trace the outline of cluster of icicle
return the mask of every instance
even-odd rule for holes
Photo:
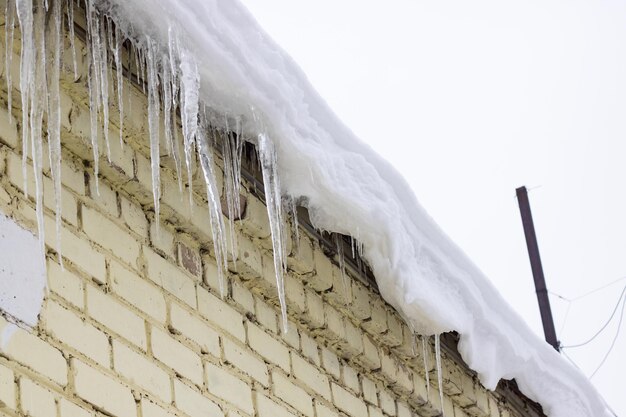
[[[24,188],[27,195],[27,159],[31,157],[34,171],[37,220],[40,245],[44,254],[43,175],[43,148],[47,139],[51,176],[53,181],[56,221],[56,250],[61,263],[61,109],[59,80],[63,69],[64,54],[69,54],[74,77],[78,78],[74,25],[74,10],[85,10],[88,71],[87,75],[94,174],[97,193],[101,139],[105,144],[107,157],[110,163],[110,107],[116,105],[119,112],[119,141],[123,147],[124,101],[130,102],[130,95],[125,99],[124,82],[138,84],[148,98],[148,118],[154,210],[158,228],[161,192],[160,181],[160,148],[164,142],[166,153],[173,158],[181,196],[188,188],[190,204],[193,208],[192,169],[199,162],[206,187],[214,249],[222,297],[225,290],[224,276],[229,252],[235,257],[237,252],[233,221],[240,206],[241,160],[244,140],[254,142],[258,153],[271,232],[277,286],[284,330],[288,329],[283,275],[286,270],[286,254],[284,218],[287,214],[294,223],[296,249],[299,241],[295,199],[282,198],[274,144],[267,134],[260,119],[252,120],[260,133],[254,137],[243,137],[241,117],[218,114],[199,101],[199,73],[194,59],[170,29],[168,45],[162,46],[148,36],[138,37],[123,31],[112,18],[98,9],[95,0],[87,0],[79,4],[71,0],[7,0],[5,14],[5,76],[8,92],[12,91],[13,78],[11,72],[15,29],[18,23],[21,34],[19,88],[21,93]],[[223,157],[224,185],[228,224],[223,221],[221,202],[214,169],[213,153],[216,146]],[[435,337],[436,363],[440,400],[443,405],[439,335]],[[347,285],[344,249],[337,235],[337,252],[343,283]],[[427,388],[430,388],[427,340],[422,336],[421,340]],[[352,238],[352,257],[361,261],[362,245]],[[67,27],[69,34],[69,49],[64,51],[64,31]],[[129,51],[128,67],[123,67],[122,56],[124,50]],[[178,132],[179,122],[182,128],[182,153]],[[11,94],[8,94],[8,112],[12,111]],[[110,90],[116,93],[112,100],[109,96]]]
[[[192,207],[192,171],[195,163],[199,163],[205,181],[214,249],[222,295],[224,291],[224,274],[229,252],[236,256],[236,243],[233,220],[240,205],[241,161],[243,142],[240,118],[212,112],[199,101],[199,76],[196,62],[171,30],[168,44],[164,47],[148,37],[137,37],[123,32],[113,19],[100,11],[93,0],[78,3],[60,0],[7,0],[5,14],[5,76],[8,92],[12,91],[13,78],[11,72],[15,28],[18,23],[21,34],[19,88],[21,93],[23,160],[25,187],[27,195],[27,159],[32,158],[36,188],[32,191],[36,202],[38,230],[42,252],[44,248],[43,181],[43,148],[47,140],[56,211],[56,244],[60,262],[62,250],[60,239],[61,215],[61,120],[59,79],[61,75],[64,53],[70,54],[74,75],[78,77],[74,27],[74,10],[85,10],[87,26],[88,84],[94,176],[98,193],[99,145],[102,137],[110,162],[109,108],[116,104],[119,112],[119,140],[123,147],[124,95],[125,77],[133,78],[148,96],[148,117],[154,210],[158,225],[161,198],[160,173],[161,137],[164,137],[165,151],[174,159],[180,193],[187,186]],[[273,244],[277,284],[284,324],[287,323],[283,279],[286,263],[283,224],[283,204],[276,168],[276,157],[272,141],[264,132],[255,137],[246,139],[256,144],[263,176]],[[213,150],[218,145],[224,161],[224,190],[230,225],[224,223],[214,167]],[[123,67],[122,56],[125,47],[130,51],[128,68]],[[64,50],[64,31],[68,27],[70,50]],[[182,153],[178,134],[178,113],[182,130]],[[113,100],[109,95],[110,90],[117,93]],[[11,93],[7,109],[12,110]],[[183,184],[184,170],[188,181]]]

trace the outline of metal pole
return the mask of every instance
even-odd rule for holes
[[[559,344],[557,339],[546,285],[535,231],[526,186],[516,188],[516,192],[524,230],[534,281],[540,312],[544,331],[545,339],[555,350],[559,351]]]

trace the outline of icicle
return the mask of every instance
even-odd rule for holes
[[[22,167],[24,182],[24,193],[26,198],[28,194],[27,160],[29,152],[31,134],[30,131],[30,121],[29,119],[32,93],[31,95],[31,90],[34,86],[34,82],[35,54],[35,46],[33,34],[33,7],[32,0],[17,0],[16,8],[21,32],[21,50],[20,73],[20,86],[22,110]]]
[[[12,123],[12,68],[13,48],[15,21],[15,0],[7,0],[5,12],[5,73],[7,92],[9,123]]]
[[[159,133],[159,121],[160,105],[158,85],[158,72],[156,53],[156,46],[150,38],[147,38],[147,66],[148,90],[148,117],[150,144],[150,148],[152,175],[152,188],[157,229],[159,229],[160,199],[160,153],[159,146],[160,142]]]
[[[440,336],[438,333],[435,337],[435,350],[436,358],[437,376],[439,393],[442,415],[442,417],[445,417],[443,398],[442,372],[441,355],[440,340]]]
[[[426,400],[429,401],[430,389],[429,365],[428,360],[428,351],[426,347],[426,342],[425,338],[422,334],[420,337],[422,345],[422,352],[424,368],[425,373],[426,395],[427,396]]]
[[[60,132],[61,128],[60,103],[60,92],[59,85],[62,50],[62,36],[61,32],[62,20],[61,0],[55,0],[52,6],[52,20],[53,24],[52,33],[52,60],[50,68],[48,91],[48,142],[51,173],[54,189],[55,211],[56,246],[59,262],[61,266],[63,266],[61,254],[61,138]]]
[[[207,137],[202,130],[198,130],[197,134],[198,144],[198,153],[203,173],[206,186],[207,197],[209,208],[212,235],[216,261],[218,272],[218,278],[220,290],[220,295],[224,298],[225,292],[224,272],[227,265],[227,260],[225,230],[221,212],[221,206],[215,178],[212,150],[208,143]]]
[[[344,250],[341,236],[335,232],[335,242],[341,275],[343,287],[344,287],[345,303],[350,303],[349,294],[349,283],[346,275],[345,266]]]
[[[113,53],[116,70],[117,88],[117,98],[119,114],[119,134],[120,146],[122,149],[124,145],[123,138],[123,118],[124,114],[123,97],[123,69],[121,60],[122,38],[122,32],[116,25],[115,30],[115,35]]]
[[[181,77],[180,84],[181,114],[185,157],[188,179],[190,206],[193,206],[192,187],[192,159],[198,127],[199,96],[199,76],[196,62],[190,54],[185,51],[180,51],[180,63]]]
[[[279,299],[281,309],[282,321],[285,333],[288,331],[286,305],[284,283],[284,272],[285,264],[284,249],[283,224],[281,205],[281,196],[279,180],[277,170],[276,152],[273,144],[266,134],[262,133],[258,135],[257,149],[259,156],[264,183],[265,197],[271,232],[272,240],[274,265]]]
[[[45,30],[40,30],[33,33],[34,39],[33,44],[34,48],[33,57],[34,57],[32,70],[32,84],[29,90],[30,96],[30,112],[29,116],[33,164],[33,169],[35,181],[35,190],[36,212],[38,228],[39,242],[42,254],[45,254],[45,237],[43,205],[43,146],[42,127],[44,114],[47,110],[47,90],[45,68],[46,70],[46,63]],[[45,14],[42,0],[38,5],[36,13],[32,16],[33,27],[44,28],[45,22]]]
[[[417,334],[413,331],[412,330],[411,336],[411,344],[412,352],[413,356],[417,356],[417,351],[418,347],[416,346],[418,345],[417,340]],[[410,326],[411,328],[413,330],[412,326]]]
[[[68,0],[67,3],[67,14],[69,33],[70,49],[71,47],[74,76],[75,79],[78,79],[78,68],[77,63],[75,42],[74,19],[74,0]]]
[[[100,64],[99,62],[100,76],[100,102],[103,114],[103,130],[107,155],[107,159],[110,164],[111,160],[111,154],[109,138],[109,105],[108,62],[108,53],[106,27],[102,21],[99,25],[100,33],[98,37],[99,43],[97,47],[99,54]]]
[[[173,34],[171,26],[168,29],[168,57],[167,62],[169,65],[171,103],[170,114],[173,133],[172,152],[174,159],[179,189],[182,195],[183,188],[182,179],[182,165],[179,148],[177,120],[178,96],[179,91],[178,86],[178,68],[177,64],[178,50],[178,44]]]
[[[88,37],[90,46],[88,77],[91,133],[91,142],[94,161],[94,175],[96,194],[99,195],[99,154],[98,131],[98,116],[101,100],[100,96],[101,86],[99,78],[101,74],[99,67],[101,63],[101,53],[96,49],[100,46],[99,35],[100,37],[99,22],[99,17],[93,4],[93,0],[88,0],[86,13]]]

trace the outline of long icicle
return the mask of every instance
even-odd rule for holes
[[[156,54],[156,47],[151,39],[147,37],[147,67],[148,89],[148,117],[150,144],[151,165],[152,175],[152,186],[157,233],[158,233],[160,221],[160,199],[161,195],[160,186],[160,151],[159,146],[160,142],[159,133],[159,122],[160,104],[158,84],[158,70]]]
[[[15,0],[7,0],[5,12],[5,75],[7,90],[7,97],[8,115],[9,123],[12,123],[12,69],[13,49],[15,22],[15,17],[16,11]]]
[[[439,395],[441,407],[442,417],[445,417],[444,403],[443,398],[443,392],[442,369],[441,353],[440,340],[440,334],[435,334],[435,353],[436,359],[437,375]]]
[[[216,261],[218,272],[218,279],[221,297],[225,297],[225,280],[224,276],[227,265],[227,247],[225,235],[225,228],[222,217],[220,200],[215,178],[214,165],[212,151],[205,133],[203,129],[198,129],[197,135],[198,155],[205,182],[211,224],[211,228]]]
[[[421,334],[420,338],[422,346],[422,352],[424,369],[425,373],[426,395],[426,400],[429,401],[430,391],[430,381],[429,370],[428,355],[428,351],[426,347],[426,341],[425,337]]]
[[[50,73],[48,79],[48,144],[51,173],[54,188],[55,216],[56,247],[59,263],[63,268],[61,252],[61,141],[60,90],[59,85],[62,50],[62,39],[61,35],[62,19],[61,0],[54,0],[52,7],[52,18],[53,26],[51,32],[52,37],[50,49],[52,53],[50,69]]]
[[[69,33],[70,48],[72,53],[73,70],[75,79],[78,79],[78,68],[76,54],[75,38],[74,21],[74,0],[67,0],[67,17]]]
[[[272,241],[274,264],[283,328],[284,333],[288,333],[288,326],[284,282],[284,267],[285,269],[283,225],[280,185],[277,170],[276,154],[274,145],[265,133],[258,134],[258,151],[261,164],[264,185],[266,205],[269,219]]]
[[[29,153],[29,148],[31,136],[30,129],[30,122],[31,90],[34,85],[34,71],[35,65],[34,58],[35,52],[33,20],[33,7],[32,0],[17,0],[16,7],[18,18],[20,24],[21,38],[20,82],[20,86],[22,110],[22,172],[24,180],[24,193],[27,198],[28,194],[28,182],[27,161]]]
[[[87,0],[87,29],[90,48],[89,59],[88,80],[89,98],[90,112],[91,142],[94,161],[94,175],[96,194],[99,195],[99,150],[98,127],[98,117],[100,105],[100,82],[99,78],[101,74],[99,69],[100,61],[100,54],[97,50],[98,45],[100,45],[99,38],[100,33],[99,28],[99,15],[96,10],[92,0]]]
[[[124,145],[123,136],[124,107],[123,100],[123,69],[121,60],[122,40],[123,34],[116,24],[115,28],[113,56],[116,69],[116,79],[117,101],[119,113],[119,136],[120,146],[122,149]]]

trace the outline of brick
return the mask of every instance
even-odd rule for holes
[[[287,259],[288,268],[299,274],[308,274],[314,271],[315,267],[314,258],[314,251],[313,246],[309,238],[303,233],[299,233],[299,242],[293,245],[292,250]]]
[[[361,382],[364,400],[369,403],[378,406],[378,390],[374,381],[365,376],[361,376]]]
[[[297,417],[297,414],[291,412],[286,408],[280,405],[261,394],[257,392],[256,395],[256,402],[258,417]]]
[[[149,228],[147,219],[141,207],[130,200],[126,197],[120,195],[121,219],[128,228],[144,239],[148,239],[148,230]]]
[[[322,348],[321,353],[322,351],[322,364],[324,369],[331,375],[338,380],[340,379],[341,369],[338,357],[332,352],[326,348]]]
[[[245,329],[243,325],[243,316],[233,308],[221,300],[204,289],[199,287],[198,290],[198,309],[201,315],[214,325],[226,331],[241,341],[245,343]]]
[[[16,409],[16,392],[14,380],[14,375],[13,371],[1,365],[0,366],[0,409],[7,408],[14,410]]]
[[[74,372],[74,382],[76,394],[83,399],[104,411],[115,416],[136,416],[136,408],[133,396],[129,388],[122,384],[112,377],[101,372],[84,363],[76,359],[72,359],[72,368]],[[110,401],[113,397],[116,401]]]
[[[91,246],[89,242],[82,238],[78,237],[65,228],[61,228],[62,248],[63,257],[69,260],[81,270],[85,272],[97,281],[104,284],[106,275],[105,257]]]
[[[269,387],[269,375],[266,364],[252,353],[246,348],[242,347],[228,339],[223,338],[224,356],[225,360],[233,365],[266,387]]]
[[[356,370],[348,365],[343,365],[343,379],[344,387],[349,389],[358,395],[360,392],[360,383],[358,374]]]
[[[412,417],[412,413],[411,410],[408,405],[402,402],[399,401],[396,403],[397,407],[397,413],[398,417]],[[456,417],[456,412],[451,414],[446,414],[449,415],[453,415]]]
[[[332,389],[334,404],[341,410],[353,417],[361,417],[367,415],[367,409],[366,405],[362,400],[340,386],[332,382]]]
[[[371,307],[371,316],[369,321],[363,321],[363,328],[367,330],[370,334],[379,334],[385,332],[387,329],[387,312],[385,308],[382,300],[375,299],[370,303]]]
[[[318,394],[330,402],[331,399],[330,384],[327,376],[323,374],[315,367],[294,353],[292,351],[292,368],[294,377],[300,382],[308,387],[312,391]]]
[[[324,308],[325,314],[325,322],[327,330],[326,335],[332,340],[342,340],[346,338],[346,332],[344,322],[344,316],[338,311],[334,308],[329,305],[330,304],[325,304]]]
[[[196,308],[196,289],[194,280],[187,275],[180,269],[144,245],[143,251],[147,264],[147,273],[149,278],[156,284],[162,287],[177,298],[193,308]]]
[[[350,304],[348,306],[349,311],[354,318],[361,321],[368,319],[371,315],[370,296],[371,298],[370,290],[365,286],[359,282],[353,281],[352,286],[352,296]]]
[[[78,226],[78,202],[74,195],[64,188],[61,188],[60,200],[61,212],[61,218],[73,226]],[[53,181],[45,175],[43,178],[43,184],[44,206],[56,213],[56,205]],[[34,188],[32,188],[33,192]]]
[[[396,416],[396,410],[395,401],[393,397],[385,390],[381,390],[379,394],[380,406],[383,411],[390,416]]]
[[[86,410],[75,404],[69,401],[64,398],[60,398],[58,403],[59,411],[59,417],[93,417],[93,412]]]
[[[150,222],[149,235],[151,246],[162,254],[171,259],[175,259],[175,255],[174,234],[169,229],[169,223],[161,222],[157,232],[156,221]]]
[[[138,353],[127,346],[116,340],[113,340],[113,366],[115,370],[132,384],[140,387],[160,400],[166,403],[171,402],[171,387],[169,375],[162,369],[155,365],[155,363],[142,354]]]
[[[165,323],[166,317],[166,305],[163,295],[157,288],[141,278],[136,274],[115,262],[110,263],[111,284],[113,291],[132,305],[157,321],[161,323]]]
[[[246,212],[243,219],[238,222],[241,226],[243,232],[253,237],[262,239],[269,237],[271,233],[269,223],[267,212],[267,209],[263,203],[257,198],[248,198]]]
[[[330,260],[321,250],[315,250],[314,253],[315,275],[308,280],[308,285],[318,292],[326,291],[332,287],[333,281],[334,267]]]
[[[306,300],[305,296],[304,287],[300,279],[294,277],[286,273],[284,276],[285,293],[289,309],[293,311],[298,314],[306,313]]]
[[[154,356],[160,361],[172,369],[177,373],[187,378],[199,386],[203,385],[202,367],[202,363],[199,356],[191,350],[159,329],[153,327],[151,337],[151,345]]]
[[[48,300],[42,314],[42,320],[47,333],[56,339],[74,349],[107,368],[110,362],[109,355],[109,345],[107,336],[90,324],[72,312],[51,300]]]
[[[48,378],[61,386],[67,385],[67,366],[66,361],[59,350],[51,346],[34,335],[9,323],[0,316],[0,334],[7,335],[12,334],[2,347],[2,353],[10,359],[22,364],[35,372]]]
[[[404,393],[409,393],[413,391],[412,375],[403,364],[398,361],[387,352],[381,351],[381,362],[382,366],[381,369],[383,374],[391,381],[392,381],[395,388],[400,390]]]
[[[379,409],[370,405],[368,407],[369,417],[384,417],[382,410]]]
[[[311,289],[306,289],[306,302],[307,308],[306,313],[303,318],[313,328],[320,328],[324,327],[325,323],[324,310],[324,302],[321,296]]]
[[[67,187],[79,195],[85,195],[85,176],[83,166],[75,161],[67,155],[63,155],[62,158],[61,171],[61,175],[63,186]]]
[[[237,256],[235,261],[230,254],[228,270],[238,275],[241,279],[246,280],[255,279],[259,278],[262,270],[262,257],[261,252],[257,244],[251,240],[247,236],[237,235]]]
[[[52,260],[48,259],[47,266],[48,285],[51,290],[58,295],[80,310],[84,309],[84,283],[79,277],[66,268],[62,270],[59,264]]]
[[[300,350],[300,340],[298,328],[297,328],[295,323],[291,321],[287,321],[287,329],[284,328],[282,319],[281,317],[279,325],[281,337],[289,346],[296,350]]]
[[[232,294],[233,300],[248,312],[254,314],[255,308],[254,297],[250,291],[239,282],[232,280],[231,282]]]
[[[224,294],[219,293],[221,292],[220,284],[220,279],[215,259],[214,259],[207,255],[202,257],[203,263],[204,272],[203,277],[203,282],[209,286],[213,291],[221,295],[221,296],[225,296],[227,291],[227,285],[225,272],[223,277],[224,281],[222,284],[224,285]]]
[[[382,335],[382,339],[386,342],[389,347],[393,347],[401,345],[403,341],[403,323],[393,311],[389,310],[387,312],[387,331]]]
[[[135,268],[140,251],[140,244],[121,228],[98,212],[90,208],[83,206],[82,213],[83,225],[83,229],[88,236],[95,242],[111,252],[120,259]]]
[[[202,265],[200,256],[198,248],[188,244],[182,242],[178,242],[177,248],[178,258],[178,264],[188,272],[193,275],[200,278],[202,277]]]
[[[287,372],[290,370],[289,349],[281,343],[268,334],[264,332],[258,327],[248,322],[247,325],[248,332],[249,346],[268,361],[277,365]]]
[[[174,386],[175,404],[177,408],[191,417],[208,417],[206,416],[216,417],[225,416],[221,409],[217,404],[210,400],[194,389],[189,387],[178,380],[174,380]]]
[[[217,332],[210,327],[205,321],[189,312],[175,303],[171,303],[170,312],[170,327],[194,343],[198,345],[202,353],[208,353],[216,357],[220,356],[219,336]]]
[[[274,333],[278,333],[278,321],[276,311],[273,307],[264,302],[260,299],[256,297],[256,316],[257,320],[261,326],[273,332]]]
[[[22,410],[26,415],[33,417],[48,417],[56,415],[56,408],[55,399],[53,393],[37,384],[24,377],[20,378],[20,402]]]
[[[344,323],[346,334],[346,339],[345,343],[342,343],[344,349],[343,353],[344,357],[351,357],[359,355],[364,352],[363,339],[363,334],[362,330],[354,325],[349,319],[345,319]]]
[[[3,143],[14,149],[16,149],[21,142],[21,138],[17,130],[18,123],[15,118],[15,114],[10,116],[7,110],[3,108],[0,112],[0,143]],[[3,76],[4,79],[4,73]]]
[[[132,343],[144,350],[147,346],[145,323],[143,319],[109,295],[92,286],[87,286],[87,304],[88,314],[94,319]]]
[[[319,347],[316,341],[306,333],[302,332],[301,335],[301,342],[302,354],[314,364],[319,367],[321,366],[321,361],[319,351]]]
[[[141,400],[140,404],[142,415],[144,417],[176,417],[175,414],[171,413],[160,406],[152,402],[144,397]]]
[[[335,410],[328,406],[318,401],[315,401],[316,417],[338,417],[339,415]]]
[[[117,196],[117,193],[104,181],[101,178],[98,183],[98,190],[96,187],[95,177],[90,174],[88,183],[90,196],[100,210],[112,217],[118,217],[119,215]]]
[[[292,383],[285,375],[277,371],[272,372],[273,391],[274,395],[287,403],[306,416],[311,417],[314,415],[312,400],[311,396],[309,395],[301,388]]]
[[[378,369],[382,366],[379,351],[376,343],[372,340],[370,336],[364,333],[363,338],[363,354],[357,357],[357,361],[369,369],[373,370]]]
[[[208,390],[212,394],[235,406],[250,415],[254,414],[254,409],[252,401],[252,393],[250,387],[243,381],[239,379],[224,369],[211,363],[207,363],[205,369]]]

